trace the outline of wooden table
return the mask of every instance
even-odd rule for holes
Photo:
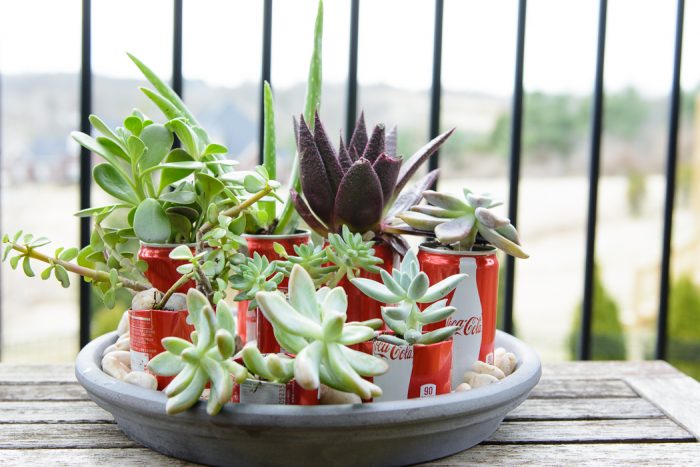
[[[582,464],[603,465],[624,464],[681,465],[700,465],[700,383],[682,374],[664,362],[576,362],[544,366],[542,379],[527,401],[509,415],[498,431],[487,441],[465,452],[428,464],[433,466],[486,464],[491,465],[549,464],[562,465]],[[18,365],[0,364],[0,462],[1,466],[34,464],[47,465],[191,465],[159,454],[141,446],[127,438],[113,421],[111,415],[94,404],[75,380],[72,367],[68,365]]]

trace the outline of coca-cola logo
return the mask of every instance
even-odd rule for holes
[[[482,333],[482,322],[481,317],[474,316],[467,319],[456,319],[448,318],[446,322],[446,326],[458,326],[459,328],[456,333],[458,335],[462,335],[466,336],[473,335],[478,335]]]
[[[387,360],[413,360],[413,346],[408,345],[400,346],[380,341],[375,341],[374,346],[374,355]]]

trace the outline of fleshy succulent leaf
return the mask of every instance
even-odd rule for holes
[[[385,146],[385,128],[383,124],[377,124],[374,128],[371,136],[361,156],[373,163],[376,161],[380,154],[384,152]]]
[[[320,235],[324,236],[328,234],[328,227],[319,220],[312,211],[306,200],[295,191],[291,189],[290,196],[297,212],[310,228]]]
[[[468,237],[475,224],[475,217],[471,213],[455,219],[448,220],[447,222],[443,221],[434,227],[434,231],[437,238],[440,243],[447,244],[455,243],[461,239]]]
[[[346,173],[340,185],[335,202],[335,216],[338,224],[343,223],[351,226],[353,231],[364,233],[379,223],[382,213],[382,191],[381,184],[370,162],[364,159],[359,159]]]
[[[395,193],[400,193],[412,176],[416,173],[419,168],[430,156],[436,152],[439,148],[447,139],[454,132],[454,128],[439,135],[425,145],[404,162],[401,168],[396,188]]]
[[[353,160],[351,159],[341,134],[340,139],[338,157],[341,168],[344,174],[352,166]]]
[[[367,144],[368,140],[366,127],[365,123],[364,112],[362,110],[355,125],[348,147],[348,152],[354,163],[363,153]]]
[[[383,153],[373,162],[373,168],[381,184],[383,198],[384,202],[388,202],[392,197],[400,169],[401,165],[401,160]]]
[[[302,116],[300,121],[298,151],[299,157],[301,184],[305,199],[315,215],[328,226],[331,222],[336,193],[332,188],[324,163],[314,141],[313,136]]]
[[[315,144],[323,162],[330,185],[333,192],[337,192],[339,186],[343,176],[343,171],[335,151],[329,139],[317,112],[315,113],[314,138]]]
[[[397,157],[397,127],[394,125],[389,131],[386,135],[385,151],[389,156],[393,157]]]

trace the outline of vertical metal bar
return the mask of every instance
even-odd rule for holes
[[[431,92],[430,109],[429,134],[431,139],[439,135],[440,125],[441,99],[442,39],[443,33],[444,0],[435,0],[435,6],[433,56],[433,62]],[[437,169],[439,165],[439,154],[437,151],[429,160],[429,171]],[[436,179],[433,185],[432,190],[436,188],[438,180]]]
[[[523,80],[527,0],[519,0],[517,23],[515,69],[513,93],[510,139],[509,172],[509,198],[508,203],[510,220],[513,224],[517,225],[521,153],[523,110]],[[503,327],[504,331],[512,334],[514,330],[513,310],[514,296],[515,262],[513,257],[507,255],[505,273]]]
[[[89,117],[92,110],[92,82],[91,59],[91,0],[82,0],[82,34],[80,86],[80,128],[82,132],[90,134],[91,128]],[[91,306],[91,284],[81,280],[79,296],[80,316],[80,328],[79,332],[81,348],[89,342],[90,336]],[[81,210],[89,208],[91,203],[91,152],[82,146],[80,152],[80,198],[79,202]],[[90,217],[82,217],[80,221],[80,248],[87,246],[90,241]]]
[[[262,69],[260,91],[259,122],[259,143],[258,158],[259,164],[263,164],[264,115],[264,100],[263,83],[266,81],[271,83],[271,53],[272,31],[272,0],[265,0],[263,12],[263,30],[262,53]]]
[[[172,74],[172,89],[182,98],[183,94],[182,51],[183,27],[183,0],[174,0],[173,9],[173,41]]]
[[[360,0],[351,0],[349,56],[346,102],[346,132],[345,130],[346,143],[350,140],[357,116],[357,82],[358,60],[358,44],[359,14]]]
[[[666,175],[666,190],[665,199],[661,265],[659,314],[657,324],[656,359],[666,359],[669,296],[672,292],[670,288],[670,272],[673,214],[675,195],[677,156],[678,150],[677,144],[678,137],[681,97],[680,77],[681,71],[682,48],[684,13],[685,0],[678,0],[677,5],[676,30],[672,85],[670,99],[669,122],[669,130],[667,150]]]
[[[591,119],[591,138],[589,176],[589,189],[584,278],[584,283],[580,339],[578,351],[578,355],[581,360],[590,360],[592,356],[592,332],[594,293],[595,256],[595,241],[596,233],[598,185],[600,169],[600,155],[604,110],[604,65],[607,13],[607,0],[600,0],[595,78]]]
[[[2,98],[2,75],[0,75],[0,170],[2,166]],[[2,343],[2,331],[3,327],[2,308],[2,294],[0,293],[0,363],[2,360],[2,352],[3,348]],[[0,207],[1,203],[3,189],[2,184],[2,177],[0,177]],[[2,225],[2,212],[0,209],[0,232],[3,232]],[[2,286],[1,276],[0,277],[0,290],[1,292]]]

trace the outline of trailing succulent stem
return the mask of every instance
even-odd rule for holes
[[[273,325],[275,336],[282,347],[296,356],[294,360],[294,377],[301,387],[309,390],[318,389],[321,383],[341,391],[355,393],[365,400],[379,396],[383,393],[379,387],[363,378],[382,374],[389,370],[386,362],[376,357],[349,348],[348,346],[371,340],[375,335],[374,328],[358,323],[346,323],[347,295],[342,288],[322,288],[317,291],[312,278],[300,265],[293,265],[289,283],[289,301],[280,292],[257,292],[256,297],[260,308],[265,316]]]
[[[459,283],[466,278],[467,274],[455,274],[431,286],[427,275],[419,270],[419,265],[415,254],[411,249],[403,259],[399,269],[394,268],[391,274],[383,270],[380,271],[382,283],[363,278],[352,279],[352,283],[366,295],[387,305],[382,308],[382,317],[387,325],[396,335],[381,335],[377,338],[397,345],[418,344],[431,344],[449,339],[459,328],[454,325],[423,333],[422,329],[425,324],[437,323],[444,320],[456,311],[455,307],[447,306],[447,299],[442,299],[456,288]],[[419,304],[433,303],[422,311]]]
[[[206,297],[195,289],[189,289],[187,296],[188,314],[196,330],[192,333],[192,342],[176,337],[167,337],[162,340],[162,345],[166,350],[155,357],[148,363],[148,368],[157,375],[175,377],[163,391],[169,397],[165,407],[168,414],[174,414],[187,410],[198,402],[208,382],[212,383],[206,411],[209,415],[216,415],[232,396],[234,379],[239,385],[249,376],[246,368],[238,364],[231,358],[235,350],[235,335],[236,323],[233,313],[223,300],[219,302],[215,313]]]

